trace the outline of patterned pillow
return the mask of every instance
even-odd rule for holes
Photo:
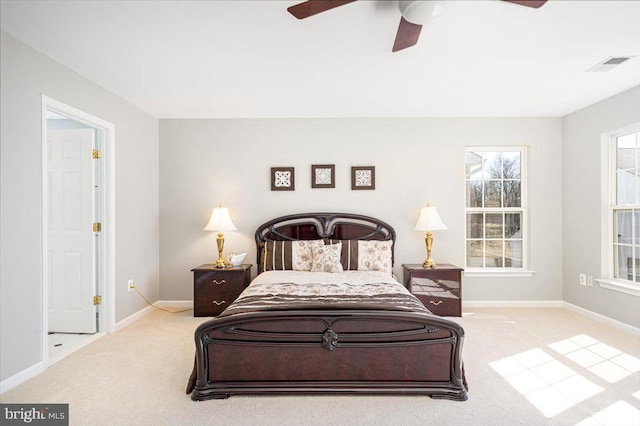
[[[312,255],[311,248],[315,246],[323,246],[323,240],[302,240],[298,241],[267,241],[263,244],[261,265],[263,271],[276,270],[287,270],[310,271],[312,263]]]
[[[383,241],[371,240],[369,241],[358,241],[358,270],[381,271],[392,274],[392,241]]]
[[[324,244],[331,244],[342,243],[341,262],[343,270],[358,270],[358,240],[337,240],[327,239]]]
[[[336,243],[338,244],[313,246],[311,247],[312,257],[312,261],[311,272],[342,272],[343,268],[340,261],[342,244],[340,243]]]

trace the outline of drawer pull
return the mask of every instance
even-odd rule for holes
[[[219,282],[218,281],[214,279],[212,282],[213,284],[220,285],[225,283],[227,281],[225,280],[224,279]]]
[[[436,306],[441,304],[442,303],[444,302],[440,301],[436,302],[432,301],[429,301],[430,304],[436,305]]]
[[[218,306],[220,306],[226,303],[224,300],[220,302],[218,302],[214,300],[212,303]]]

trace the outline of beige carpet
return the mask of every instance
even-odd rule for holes
[[[469,309],[459,321],[467,331],[463,353],[469,387],[469,400],[465,402],[435,400],[420,396],[237,396],[218,401],[193,402],[184,392],[194,356],[193,330],[206,319],[192,317],[190,312],[175,314],[153,311],[119,332],[102,338],[56,363],[40,375],[0,396],[2,403],[69,403],[71,425],[364,425],[623,425],[640,425],[640,341],[638,337],[564,309],[492,308]]]

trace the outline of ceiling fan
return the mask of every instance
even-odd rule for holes
[[[398,5],[401,15],[400,23],[392,51],[395,52],[416,45],[423,25],[440,19],[445,12],[447,8],[448,1],[436,0],[426,1],[422,0],[399,0]],[[292,15],[299,19],[304,19],[309,17],[356,1],[357,0],[310,0],[292,6],[287,9]],[[502,0],[511,3],[534,8],[538,8],[545,4],[547,0]]]

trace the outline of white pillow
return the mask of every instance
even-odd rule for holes
[[[358,270],[365,271],[382,271],[392,275],[392,247],[393,241],[380,241],[376,240],[362,241],[358,241]]]
[[[311,270],[312,262],[312,251],[313,247],[319,247],[324,245],[323,240],[301,240],[292,242],[292,269],[299,271],[307,271]]]
[[[311,272],[342,272],[343,268],[340,260],[341,258],[341,254],[342,244],[340,243],[336,243],[338,244],[311,246],[312,260]]]

